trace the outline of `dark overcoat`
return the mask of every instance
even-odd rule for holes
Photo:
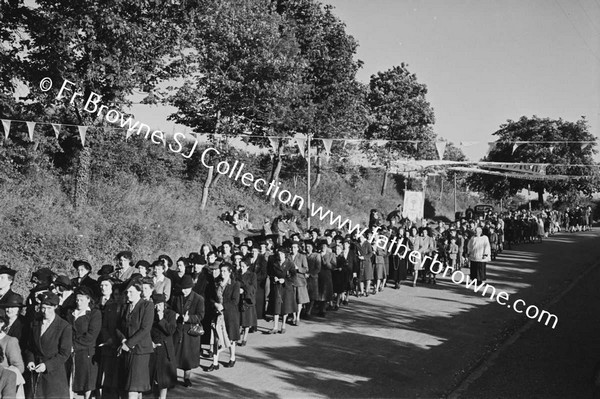
[[[160,321],[155,311],[154,321],[151,332],[152,340],[155,345],[154,353],[151,357],[150,368],[151,381],[156,383],[158,389],[165,389],[174,387],[177,380],[176,361],[175,348],[173,342],[173,335],[177,328],[176,313],[169,309],[165,309],[163,318]]]
[[[256,293],[257,281],[256,274],[248,269],[245,274],[244,272],[239,278],[240,286],[244,292],[240,296],[240,307],[241,317],[240,324],[244,327],[257,327],[257,316],[255,304],[256,300]]]
[[[57,315],[43,335],[41,334],[42,324],[42,320],[34,320],[24,353],[25,366],[32,361],[36,366],[42,363],[46,365],[46,371],[42,373],[31,373],[32,377],[31,386],[34,394],[34,398],[69,398],[69,383],[67,377],[65,364],[71,355],[72,349],[72,328],[70,324]]]
[[[318,301],[331,301],[333,296],[332,271],[337,265],[336,255],[330,252],[325,253],[321,254],[321,269],[319,273],[318,280]]]
[[[190,370],[199,366],[201,343],[201,337],[189,336],[188,332],[193,325],[201,323],[204,316],[205,308],[204,298],[192,290],[186,298],[182,294],[172,297],[172,310],[179,315],[177,319],[177,328],[174,335],[174,342],[178,368],[185,370]],[[187,312],[190,318],[184,323],[183,317]]]
[[[309,276],[307,279],[307,287],[310,300],[313,301],[318,300],[318,277],[321,270],[321,255],[318,253],[312,253],[307,256],[308,270]]]
[[[99,362],[97,384],[97,388],[114,389],[118,388],[119,363],[117,359],[117,350],[120,345],[119,338],[117,334],[117,330],[120,324],[122,302],[112,297],[103,305],[100,305],[99,308],[102,314],[102,318],[101,329],[97,341],[97,357]]]
[[[96,344],[102,325],[102,315],[100,310],[94,308],[88,311],[83,315],[75,319],[72,312],[69,314],[67,320],[72,326],[73,330],[73,359],[74,369],[72,381],[72,390],[75,392],[85,392],[95,389],[98,370],[97,364],[94,358]]]
[[[267,270],[267,260],[264,254],[259,254],[257,258],[252,262],[252,258],[249,264],[249,269],[256,274],[257,281],[257,285],[255,297],[255,306],[256,310],[257,318],[260,319],[264,318],[265,306],[268,291],[267,282],[268,275]]]
[[[240,283],[236,280],[232,278],[228,284],[225,287],[223,291],[223,315],[228,336],[231,341],[236,341],[240,339],[240,314],[239,310],[240,296]]]
[[[0,305],[8,303],[16,303],[23,304],[23,297],[19,294],[15,293],[12,289],[13,288],[9,288],[9,290],[1,297],[0,298]]]
[[[98,282],[87,274],[83,279],[79,280],[79,278],[74,278],[71,280],[73,288],[74,289],[78,287],[86,287],[90,289],[92,293],[95,300],[101,296],[100,288]]]
[[[291,260],[287,258],[282,264],[276,254],[269,258],[268,273],[271,283],[269,302],[267,313],[274,315],[284,315],[298,311],[293,284],[296,272],[295,266]],[[276,278],[285,280],[283,284],[275,281]]]

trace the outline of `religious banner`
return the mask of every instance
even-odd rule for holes
[[[414,222],[414,221],[422,219],[424,214],[424,199],[423,192],[419,191],[404,191],[404,204],[402,212],[402,216]]]

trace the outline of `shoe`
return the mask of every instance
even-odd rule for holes
[[[233,368],[236,362],[235,360],[231,361],[231,359],[228,363],[224,364],[224,367],[231,368]]]
[[[286,333],[286,329],[284,328],[283,327],[280,331],[280,334],[285,334]]]
[[[267,333],[270,334],[276,334],[277,332],[277,330],[275,329],[271,330]]]
[[[187,388],[187,387],[191,387],[192,385],[191,381],[189,380],[191,379],[184,379],[183,383],[182,385]]]
[[[399,289],[400,287],[400,285],[399,284],[395,284],[394,289]]]
[[[219,370],[220,366],[217,364],[218,365],[211,364],[206,370],[206,372],[211,372],[217,370]]]
[[[342,303],[345,307],[346,306],[349,304],[347,300],[343,300],[345,301],[342,301]]]
[[[243,340],[240,345],[240,346],[244,347],[242,346],[246,346],[247,342],[246,340]]]
[[[365,294],[365,297],[369,297],[369,293],[367,291]]]

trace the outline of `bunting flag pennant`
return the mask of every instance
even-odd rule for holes
[[[132,136],[135,129],[136,128],[131,128],[127,130],[126,135],[126,140],[127,140]]]
[[[440,160],[443,160],[444,152],[445,154],[446,144],[448,144],[444,141],[437,141],[435,144],[438,154]]]
[[[518,147],[519,147],[520,143],[515,142],[513,145],[512,152],[513,155],[515,151]]]
[[[344,140],[343,143],[342,147],[344,150],[347,144],[347,140]]]
[[[30,141],[33,141],[33,136],[34,130],[36,123],[37,122],[26,122],[28,130],[28,133]]]
[[[5,134],[5,138],[7,139],[9,135],[11,120],[2,120],[2,123]]]
[[[496,143],[494,142],[490,142],[492,143],[487,143],[489,144],[488,153],[488,154],[494,150],[496,146]]]
[[[85,146],[85,141],[86,133],[88,126],[78,126],[79,134],[81,139],[82,145],[83,146]]]
[[[332,139],[322,139],[322,142],[324,147],[326,159],[328,159],[330,155],[333,141]]]
[[[550,146],[549,149],[551,154],[552,154],[555,147],[554,146]]]
[[[58,139],[60,133],[60,129],[61,125],[59,124],[51,124],[52,127],[55,133],[55,137]]]
[[[419,141],[413,141],[413,145],[415,150],[418,150],[418,147]]]
[[[274,137],[268,137],[268,139],[272,148],[277,151],[279,143],[278,138]]]
[[[305,154],[306,138],[298,137],[296,137],[295,140],[301,155],[305,158]]]

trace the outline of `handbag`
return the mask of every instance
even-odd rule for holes
[[[187,333],[191,336],[196,337],[202,336],[205,333],[201,324],[193,324]]]

